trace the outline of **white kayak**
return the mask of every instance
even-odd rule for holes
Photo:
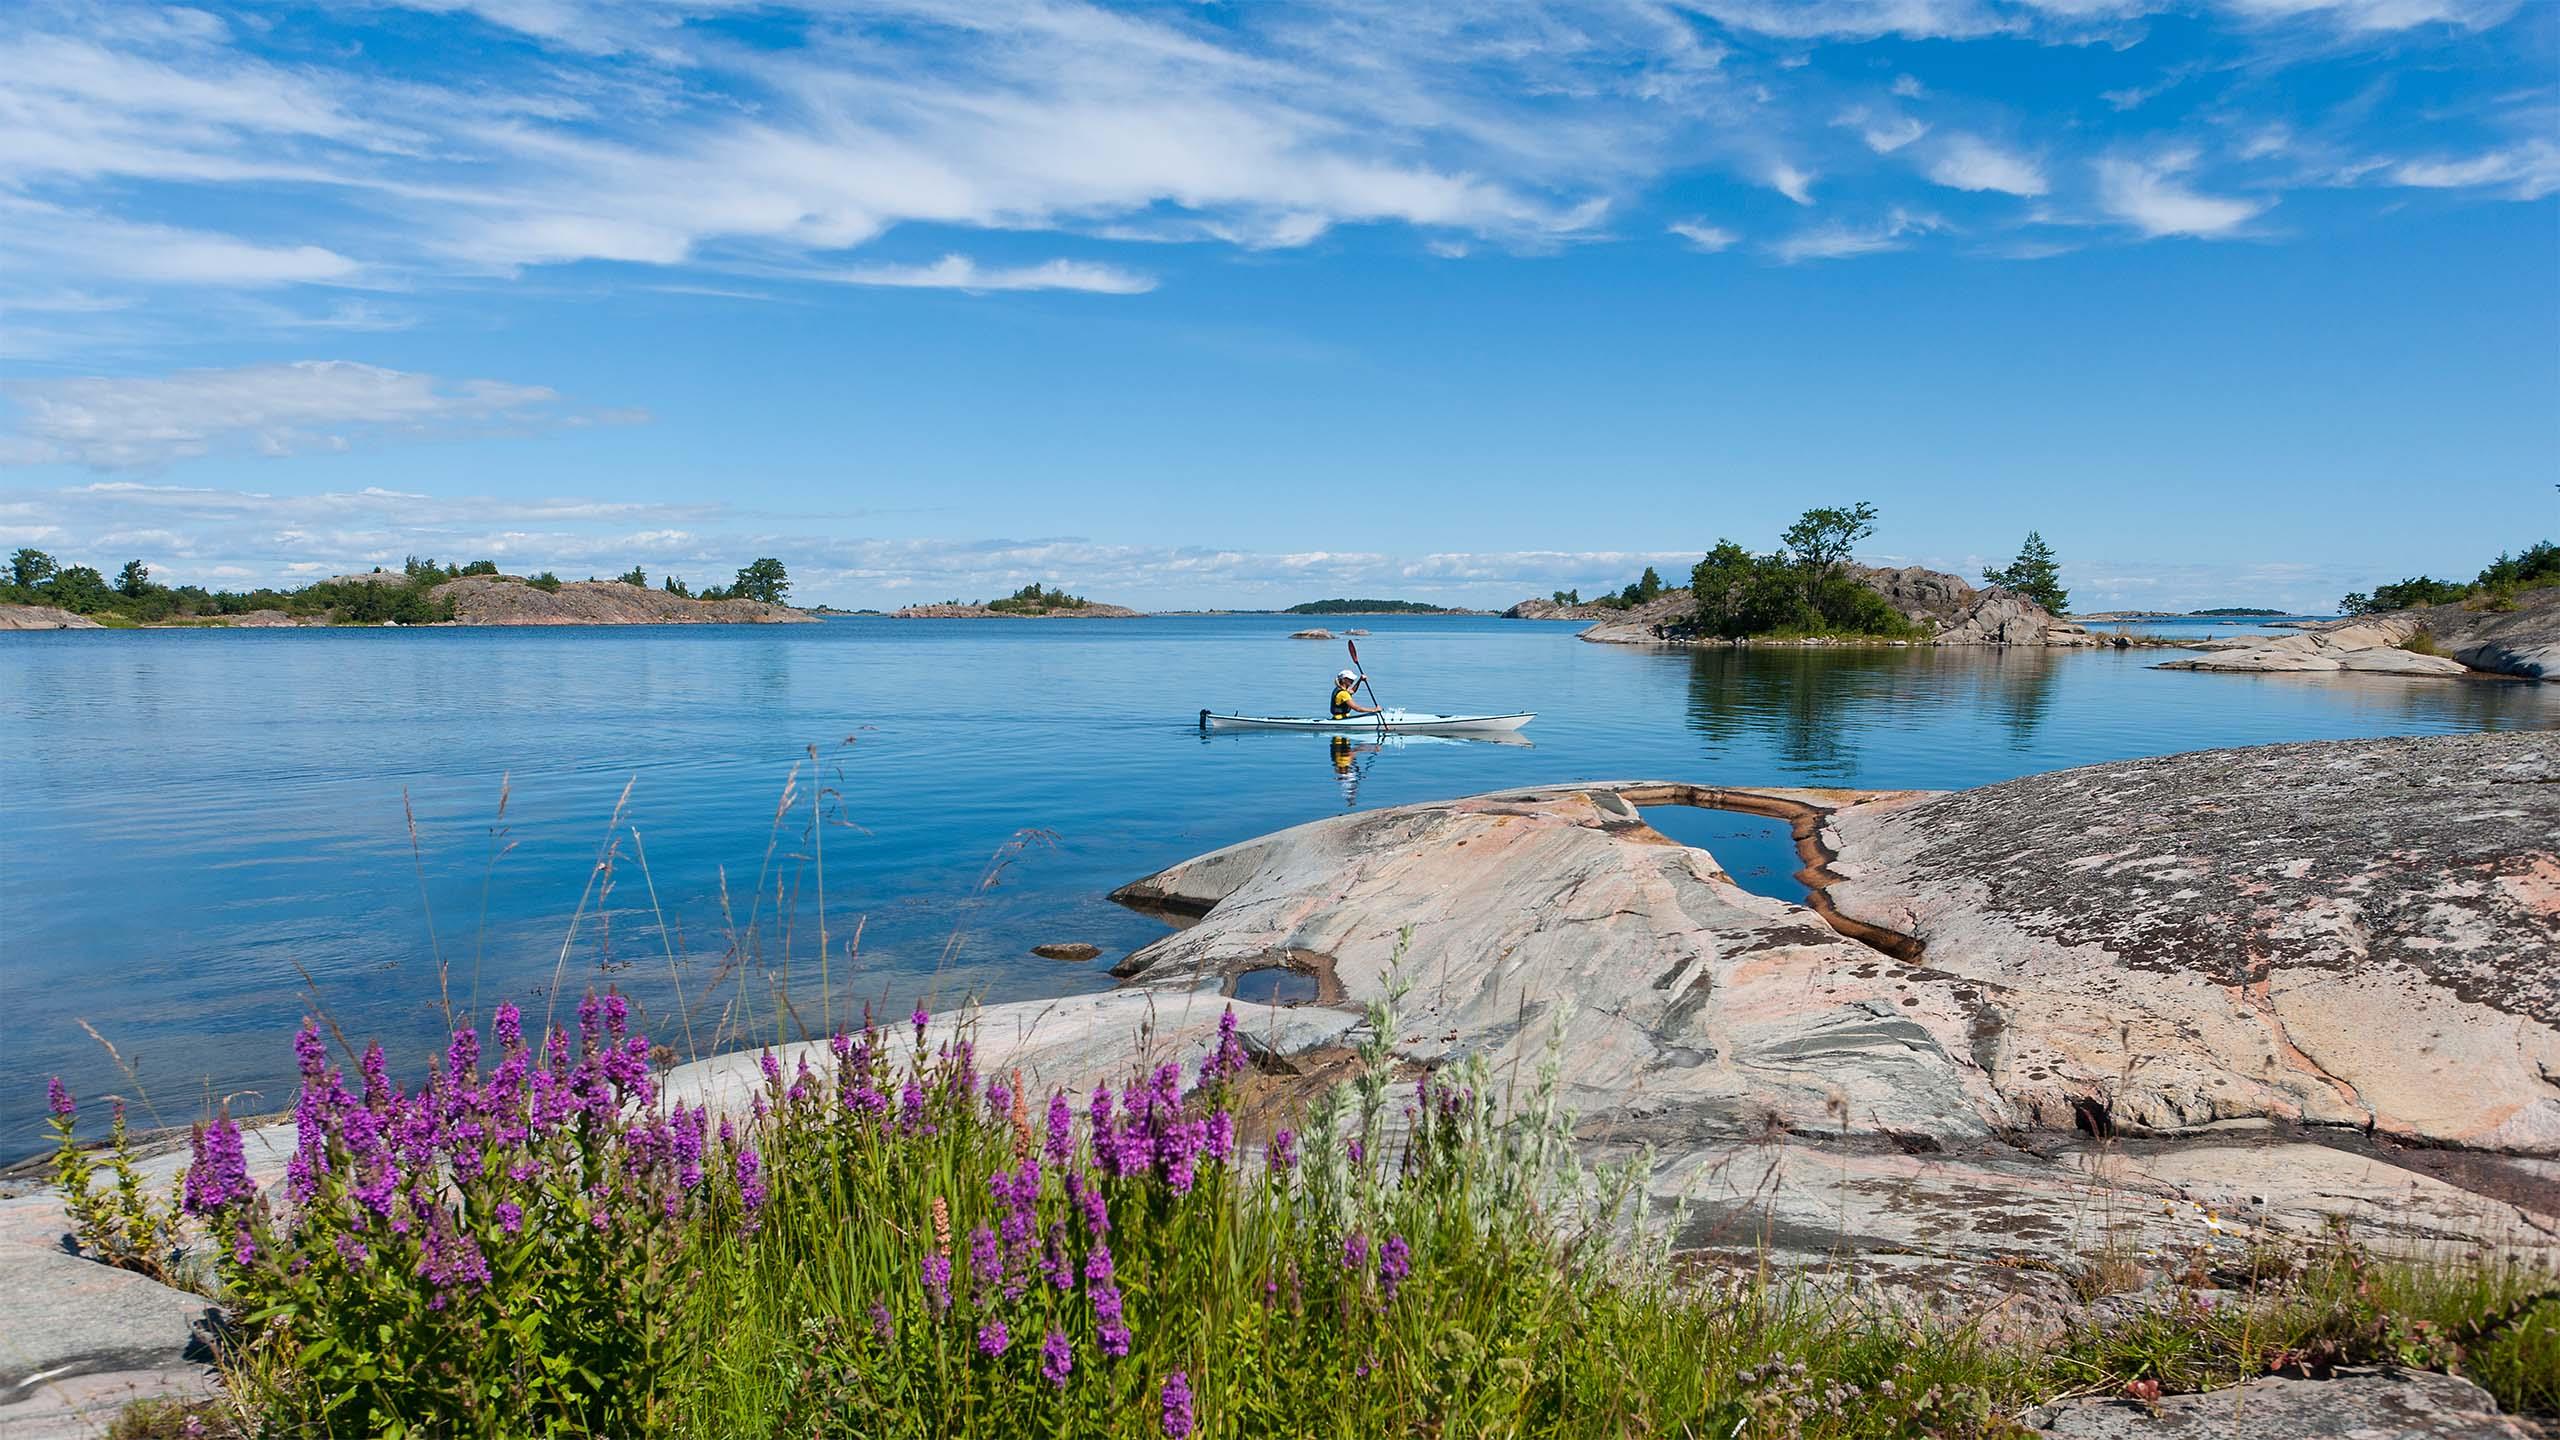
[[[1484,734],[1516,732],[1535,718],[1532,712],[1491,715],[1446,715],[1390,709],[1379,715],[1356,715],[1339,719],[1320,717],[1265,717],[1218,714],[1203,709],[1198,720],[1203,729],[1269,730],[1336,733]]]

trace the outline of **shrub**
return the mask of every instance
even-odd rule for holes
[[[532,587],[547,593],[555,593],[559,591],[563,583],[554,572],[547,570],[529,578],[527,582]]]

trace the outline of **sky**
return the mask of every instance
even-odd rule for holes
[[[2560,532],[2560,4],[2553,0],[1261,0],[1110,5],[1061,0],[345,0],[188,6],[13,0],[0,7],[0,545],[217,588],[303,581],[422,555],[579,577],[629,569],[715,582],[761,554],[786,561],[800,602],[863,606],[994,595],[1037,580],[1139,607],[1270,607],[1343,594],[1497,607],[1533,593],[1621,586],[1649,563],[1674,582],[1720,537],[1762,549],[1806,506],[1870,501],[1881,518],[1862,558],[1974,572],[2041,532],[2081,608],[2330,607],[2341,592],[2419,572],[2467,576],[2494,554]]]

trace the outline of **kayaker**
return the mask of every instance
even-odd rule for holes
[[[1346,669],[1338,673],[1334,686],[1330,704],[1330,718],[1343,719],[1358,714],[1380,714],[1379,707],[1362,704],[1356,696],[1362,679],[1356,671]]]

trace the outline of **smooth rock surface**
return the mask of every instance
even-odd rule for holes
[[[1066,962],[1082,962],[1098,958],[1102,952],[1099,946],[1086,942],[1053,942],[1032,946],[1030,953],[1040,958]]]
[[[17,1440],[97,1434],[116,1409],[137,1398],[198,1396],[210,1393],[209,1353],[200,1341],[216,1310],[206,1298],[69,1253],[63,1246],[69,1227],[60,1205],[48,1196],[0,1200],[0,1350],[0,1437]]]
[[[1843,878],[1826,892],[1844,914],[1921,939],[1929,966],[1981,995],[1970,1055],[1987,1070],[2013,1125],[2088,1124],[2091,1104],[2111,1123],[2167,1132],[2244,1116],[2338,1124],[2425,1142],[2560,1156],[2560,895],[2560,735],[2511,733],[2256,747],[2087,767],[1911,802],[1847,806],[1825,825]]]
[[[83,629],[105,628],[87,617],[55,607],[37,605],[0,604],[0,631]]]
[[[2501,1414],[2492,1396],[2467,1380],[2435,1373],[2394,1369],[2343,1369],[2327,1380],[2270,1377],[2207,1393],[2162,1397],[2155,1409],[2125,1399],[2083,1399],[2030,1412],[2025,1423],[2056,1440],[2534,1440],[2540,1429]]]
[[[818,617],[789,607],[742,599],[704,600],[674,595],[655,587],[632,586],[618,581],[565,581],[557,591],[546,591],[513,579],[483,575],[462,577],[437,584],[434,594],[453,603],[458,624],[504,626],[671,624],[818,623]],[[344,577],[351,580],[400,581],[405,577],[393,574]]]

